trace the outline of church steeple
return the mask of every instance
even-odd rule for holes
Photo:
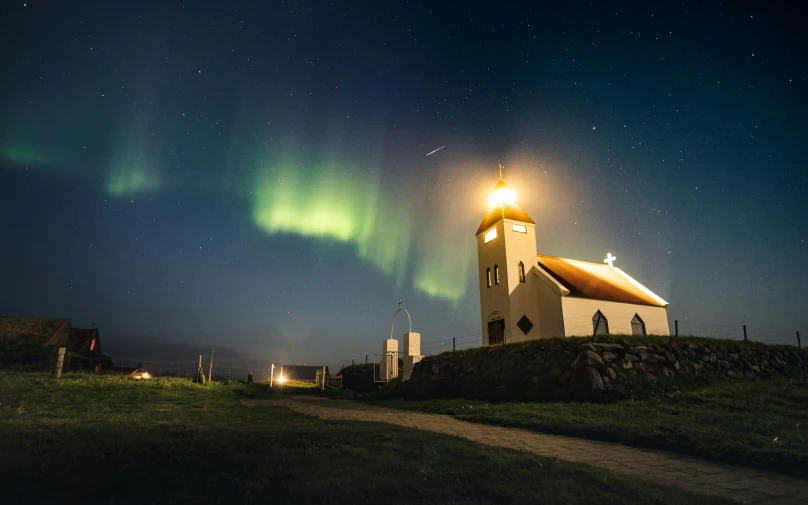
[[[488,200],[489,208],[478,229],[475,235],[478,235],[497,222],[502,219],[508,219],[532,224],[536,224],[532,219],[516,202],[516,193],[505,182],[502,177],[503,166],[499,164],[499,174],[500,178]]]
[[[481,327],[484,345],[518,341],[541,335],[541,323],[538,312],[536,274],[537,252],[534,220],[516,203],[516,192],[503,181],[502,173],[503,167],[499,165],[500,177],[488,199],[489,208],[476,233],[481,309]]]

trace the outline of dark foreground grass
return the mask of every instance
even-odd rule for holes
[[[452,415],[458,419],[607,441],[615,441],[634,446],[660,448],[722,462],[769,470],[800,477],[808,476],[808,381],[779,379],[755,381],[714,381],[689,390],[668,393],[652,398],[636,401],[620,401],[607,404],[585,403],[490,403],[468,400],[444,400],[410,401],[392,399],[376,402],[385,406]]]
[[[69,375],[57,382],[40,377],[0,373],[0,487],[3,503],[140,503],[278,503],[283,505],[317,503],[348,504],[402,503],[576,503],[635,504],[729,503],[722,500],[653,487],[590,468],[486,446],[437,434],[373,423],[325,422],[278,407],[244,408],[238,401],[245,396],[266,395],[261,385],[198,385],[178,378],[136,382],[127,379]]]

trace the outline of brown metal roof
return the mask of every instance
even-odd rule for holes
[[[539,265],[546,271],[558,282],[570,291],[570,296],[601,300],[663,307],[667,304],[652,296],[636,285],[620,270],[607,265],[543,255],[537,255]]]
[[[509,219],[528,223],[535,224],[531,217],[516,203],[504,203],[503,205],[490,208],[481,223],[475,235],[478,235],[489,228],[502,219]]]

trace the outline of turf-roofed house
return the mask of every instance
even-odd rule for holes
[[[535,222],[515,201],[515,193],[502,179],[500,169],[500,178],[489,200],[489,208],[476,232],[483,345],[515,342],[537,338],[602,334],[669,335],[667,312],[668,303],[622,270],[614,266],[615,257],[609,253],[603,264],[539,254],[536,245]]]
[[[27,367],[46,367],[55,358],[56,348],[65,347],[71,351],[74,347],[71,320],[64,318],[48,318],[9,316],[0,316],[0,365]]]

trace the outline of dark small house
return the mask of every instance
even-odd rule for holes
[[[318,370],[322,370],[323,366],[295,365],[283,365],[282,368],[283,375],[287,380],[304,381],[315,381],[317,372]],[[274,379],[277,380],[281,372],[280,368],[276,367],[275,372]],[[326,375],[329,374],[327,365],[326,368]]]
[[[99,367],[104,368],[108,368],[112,366],[112,362],[109,357],[105,356],[102,351],[100,335],[98,328],[94,327],[89,329],[83,328],[73,328],[72,332],[74,344],[73,355],[71,362],[71,368],[90,368],[95,369]]]
[[[75,346],[73,350],[77,353],[89,355],[98,355],[102,354],[100,335],[98,328],[93,328],[89,329],[83,328],[73,328],[72,333]]]

